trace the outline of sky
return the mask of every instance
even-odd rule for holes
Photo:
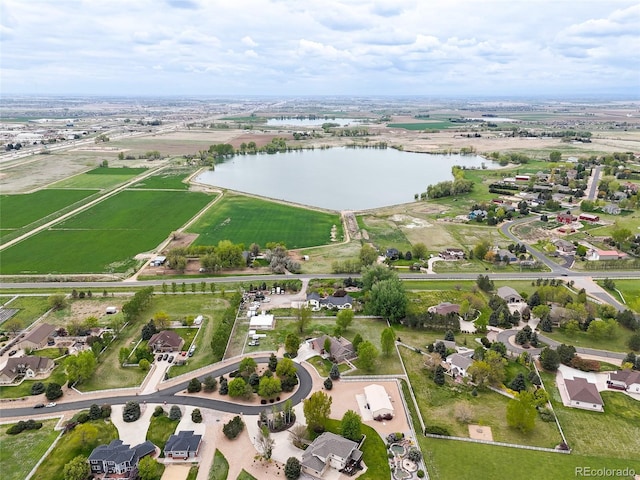
[[[79,95],[273,95],[277,96],[348,95],[492,96],[565,95],[617,95],[638,98],[640,91],[640,2],[621,0],[163,0],[2,0],[0,7],[0,94]]]

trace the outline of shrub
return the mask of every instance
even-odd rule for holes
[[[135,421],[139,419],[141,414],[140,407],[139,403],[130,401],[125,404],[123,411],[123,418],[124,422],[130,423]]]
[[[76,421],[81,424],[85,423],[90,420],[90,417],[88,413],[86,412],[82,412],[76,417]]]
[[[219,394],[222,395],[227,395],[228,393],[228,382],[226,378],[222,378],[220,381]]]
[[[418,479],[419,478],[424,478],[425,474],[425,472],[421,469],[420,468],[417,472]]]
[[[47,385],[45,393],[46,398],[51,401],[55,400],[59,398],[63,395],[62,388],[59,384],[52,382]]]
[[[210,376],[208,376],[204,378],[203,384],[203,388],[205,392],[212,392],[216,390],[218,381],[214,377]]]
[[[331,380],[336,380],[340,378],[340,373],[338,365],[335,363],[333,363],[329,374]]]
[[[38,395],[44,393],[46,388],[43,382],[35,382],[31,387],[31,395]]]
[[[419,449],[415,447],[411,447],[413,448],[410,448],[408,453],[407,456],[408,459],[414,462],[419,462],[422,457],[422,455]]]
[[[333,382],[331,378],[327,378],[324,382],[324,388],[327,390],[331,390],[333,386]]]
[[[6,432],[7,434],[14,435],[18,434],[25,430],[36,430],[42,428],[42,422],[37,422],[31,419],[27,421],[20,421],[16,424],[12,425]]]
[[[542,408],[540,409],[539,410],[539,414],[542,421],[547,422],[553,422],[555,421],[555,417],[553,413],[550,409],[546,408]]]
[[[188,393],[193,393],[200,392],[202,389],[202,385],[201,381],[197,378],[194,378],[190,380],[190,381],[187,388]]]
[[[182,413],[179,406],[175,405],[173,405],[170,410],[169,415],[169,419],[172,420],[180,420],[182,416]]]
[[[196,423],[201,423],[203,419],[202,416],[201,411],[197,408],[193,410],[191,416],[193,422]]]
[[[576,355],[577,356],[573,357],[570,363],[570,366],[579,370],[587,372],[599,372],[601,367],[600,361],[585,359],[581,357]]]
[[[154,416],[152,417],[157,417],[164,416],[166,412],[164,411],[163,407],[158,405],[159,406],[156,406],[152,415]]]
[[[108,418],[111,416],[112,410],[111,405],[107,404],[105,404],[100,407],[101,409],[101,418]]]
[[[301,466],[300,462],[297,458],[293,457],[289,457],[285,465],[285,476],[287,480],[297,480],[301,473]]]
[[[427,426],[425,429],[425,434],[431,434],[445,436],[450,436],[450,433],[447,428],[435,425],[431,425],[433,426]]]
[[[92,404],[90,407],[88,416],[90,420],[96,420],[101,418],[102,414],[100,407],[96,404]]]
[[[235,416],[234,418],[223,426],[223,433],[227,438],[232,440],[236,438],[243,430],[245,425],[240,416]]]

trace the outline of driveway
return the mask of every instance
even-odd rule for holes
[[[117,429],[119,433],[119,438],[126,444],[133,446],[145,442],[147,430],[148,430],[155,405],[145,404],[140,404],[141,410],[141,416],[137,421],[128,423],[123,421],[122,413],[125,405],[112,405],[111,421]]]

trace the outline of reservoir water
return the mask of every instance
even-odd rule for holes
[[[308,127],[321,126],[325,123],[335,123],[342,127],[355,125],[359,123],[359,121],[353,118],[328,117],[322,116],[311,118],[306,117],[304,118],[291,117],[287,118],[270,118],[267,122],[267,126],[287,126],[292,127],[301,126]],[[362,122],[361,118],[360,122]]]
[[[395,149],[351,148],[339,148],[308,150],[275,154],[239,155],[215,166],[215,171],[204,171],[195,180],[210,185],[287,201],[334,210],[366,210],[396,204],[413,202],[415,193],[425,192],[428,185],[452,179],[451,169],[455,165],[471,168],[494,167],[498,165],[482,157],[473,155],[443,155],[403,152]]]

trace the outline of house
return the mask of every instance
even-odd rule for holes
[[[453,304],[449,302],[443,302],[439,304],[428,308],[428,312],[433,314],[446,315],[452,313],[459,314],[460,309],[460,305],[456,304]]]
[[[42,323],[29,332],[19,344],[19,348],[26,350],[36,350],[41,349],[47,346],[49,342],[53,340],[54,334],[57,328],[52,325],[46,323]]]
[[[157,267],[163,265],[166,261],[167,260],[166,256],[155,256],[150,262],[150,266],[155,267]]]
[[[394,414],[394,408],[384,386],[376,384],[371,384],[364,388],[365,397],[371,413],[374,419],[381,418],[390,419]]]
[[[473,361],[469,356],[462,355],[458,353],[453,354],[448,356],[445,361],[450,367],[449,371],[454,378],[458,376],[467,377],[467,372],[468,368],[472,365]]]
[[[621,370],[619,371],[609,372],[608,376],[607,385],[611,388],[617,388],[634,393],[640,393],[640,371],[626,370]]]
[[[431,344],[435,347],[436,344],[441,343],[444,345],[447,350],[456,350],[457,346],[455,341],[450,341],[441,339],[437,339]]]
[[[496,294],[503,299],[508,303],[520,303],[524,301],[523,299],[517,291],[511,287],[505,286],[501,286],[503,287],[499,287]]]
[[[148,344],[150,349],[155,352],[167,352],[180,351],[185,341],[176,332],[168,330],[164,330],[155,334],[149,339]]]
[[[577,377],[573,379],[564,379],[565,387],[569,400],[569,406],[573,407],[602,412],[603,410],[603,402],[595,384],[588,382],[585,378]]]
[[[464,250],[456,248],[448,248],[438,254],[440,257],[446,260],[456,260],[463,259],[465,258],[465,254]]]
[[[592,261],[617,260],[626,258],[626,254],[622,252],[619,252],[615,250],[608,250],[592,249],[586,259]]]
[[[256,330],[272,330],[275,326],[275,320],[274,315],[270,314],[266,314],[263,310],[260,315],[251,316],[250,321],[249,328]]]
[[[472,211],[468,214],[469,221],[470,220],[474,220],[479,219],[477,218],[484,219],[487,215],[487,211],[482,209],[477,209]]]
[[[552,242],[559,253],[566,254],[575,254],[576,250],[575,245],[571,242],[562,239],[558,239]]]
[[[507,249],[496,248],[495,251],[496,256],[500,258],[501,261],[505,261],[505,257],[507,258],[510,263],[516,262],[518,261],[518,257],[512,252],[511,252]]]
[[[567,321],[571,320],[575,318],[576,312],[561,306],[559,304],[553,303],[550,307],[549,317],[551,320],[553,325],[559,326],[563,324]]]
[[[19,377],[30,378],[34,378],[38,375],[43,375],[48,373],[53,369],[55,365],[52,359],[43,357],[33,356],[15,358],[11,357],[7,360],[5,367],[0,372],[0,384],[8,384],[13,382]]]
[[[599,216],[587,213],[581,213],[579,216],[579,220],[582,220],[587,222],[594,223],[599,222],[600,220]]]
[[[350,295],[338,296],[331,295],[327,297],[321,297],[316,291],[311,293],[307,294],[306,300],[307,306],[317,309],[323,308],[336,309],[349,309],[353,308],[354,299]]]
[[[119,438],[106,445],[100,445],[94,449],[88,459],[90,467],[91,474],[98,475],[108,474],[120,478],[129,478],[136,469],[139,460],[145,456],[155,453],[156,449],[155,445],[149,441],[147,441],[132,448],[128,445],[123,443]]]
[[[355,442],[330,432],[324,432],[312,442],[302,454],[301,464],[303,472],[316,477],[322,477],[329,467],[337,470],[341,470],[348,466],[357,465],[361,462],[362,457],[362,453],[358,448],[358,444]]]
[[[567,225],[572,223],[577,220],[577,217],[573,215],[570,213],[560,213],[556,215],[556,221],[560,223],[565,224]]]
[[[193,458],[197,456],[202,440],[202,435],[194,435],[194,431],[182,431],[177,434],[174,434],[170,436],[164,448],[164,454],[166,458],[183,459]]]
[[[336,338],[327,335],[323,335],[312,340],[310,344],[312,349],[316,350],[319,352],[327,354],[337,362],[353,358],[357,356],[354,346],[351,342],[343,337]],[[324,352],[324,346],[326,339],[330,339],[331,343],[331,352]]]
[[[615,204],[606,204],[602,209],[602,211],[608,214],[614,215],[618,215],[622,212],[619,206]]]
[[[391,260],[395,260],[399,259],[399,255],[400,255],[399,251],[395,248],[390,248],[386,250],[385,255],[386,258]]]

